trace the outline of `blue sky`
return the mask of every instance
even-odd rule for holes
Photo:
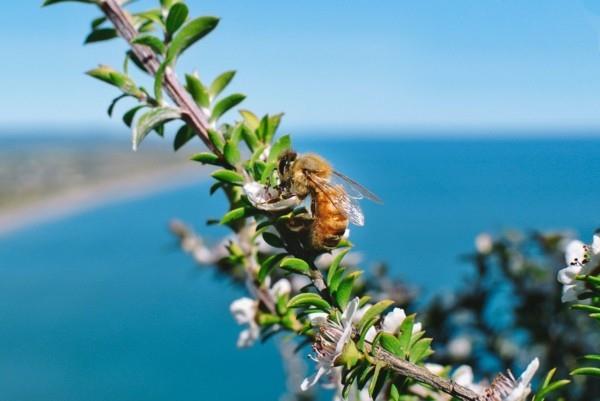
[[[210,14],[222,17],[219,28],[180,61],[179,73],[196,69],[207,79],[226,69],[238,69],[238,75],[231,89],[249,95],[245,105],[259,113],[285,111],[287,127],[383,131],[398,128],[557,128],[600,127],[600,0],[411,0],[320,0],[295,1],[189,0],[193,15]],[[121,66],[122,43],[81,46],[91,19],[99,13],[92,6],[68,4],[41,9],[39,0],[5,2],[0,20],[3,54],[0,105],[0,126],[77,126],[120,127],[118,120],[108,121],[104,110],[115,91],[85,76],[82,72],[100,63]],[[153,5],[155,0],[141,0],[141,5]]]

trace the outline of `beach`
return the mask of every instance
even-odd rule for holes
[[[77,139],[58,137],[37,141],[1,138],[0,143],[0,237],[29,226],[58,219],[86,211],[107,203],[141,197],[195,183],[205,178],[207,169],[188,160],[189,153],[175,153],[167,147],[151,144],[138,152],[131,152],[129,144],[122,140],[109,139]]]

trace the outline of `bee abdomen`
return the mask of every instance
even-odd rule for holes
[[[327,194],[319,191],[314,194],[313,205],[313,213],[315,218],[312,229],[311,236],[311,242],[314,249],[319,250],[329,250],[334,248],[338,245],[344,234],[348,225],[348,221],[347,216],[334,205],[333,205],[330,199],[336,194]]]

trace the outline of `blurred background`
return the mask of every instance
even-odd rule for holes
[[[384,206],[365,204],[366,227],[351,230],[365,267],[387,261],[390,275],[405,282],[420,293],[415,311],[437,296],[463,291],[475,269],[461,257],[473,251],[475,237],[482,232],[566,230],[587,240],[599,223],[600,173],[600,0],[500,1],[310,1],[302,2],[189,0],[192,15],[220,15],[220,27],[179,62],[179,73],[197,70],[207,81],[226,69],[239,70],[231,89],[249,95],[243,106],[260,114],[285,111],[281,132],[291,132],[297,150],[321,152],[339,170],[360,181],[384,199]],[[0,393],[5,400],[107,400],[278,399],[285,390],[281,360],[274,341],[240,352],[234,347],[239,329],[228,314],[229,304],[244,291],[199,268],[182,252],[167,227],[172,218],[182,219],[215,243],[223,232],[203,224],[224,212],[222,198],[208,196],[207,169],[186,160],[204,147],[195,140],[174,154],[171,147],[173,131],[145,142],[137,153],[130,152],[130,133],[118,118],[108,119],[105,110],[116,91],[82,74],[99,63],[120,67],[125,46],[119,40],[82,47],[91,20],[100,14],[92,6],[69,4],[42,9],[38,0],[6,3],[0,16],[0,32],[5,56],[0,75],[0,297]],[[151,6],[153,0],[141,0],[133,8]],[[240,373],[231,377],[231,365]]]

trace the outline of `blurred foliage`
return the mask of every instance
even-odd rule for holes
[[[542,372],[557,366],[557,377],[567,377],[570,371],[578,366],[581,356],[597,351],[600,340],[597,323],[572,310],[561,301],[561,286],[556,279],[557,271],[565,266],[564,247],[571,237],[566,233],[527,233],[511,232],[494,239],[485,234],[478,236],[479,250],[463,258],[474,266],[473,273],[466,277],[464,285],[451,294],[436,297],[424,310],[425,326],[436,339],[436,352],[432,359],[443,364],[466,364],[472,366],[478,374],[486,376],[499,370],[510,369],[518,371],[534,356],[540,357]],[[566,393],[569,400],[591,401],[600,394],[600,382],[595,380],[575,380]]]

